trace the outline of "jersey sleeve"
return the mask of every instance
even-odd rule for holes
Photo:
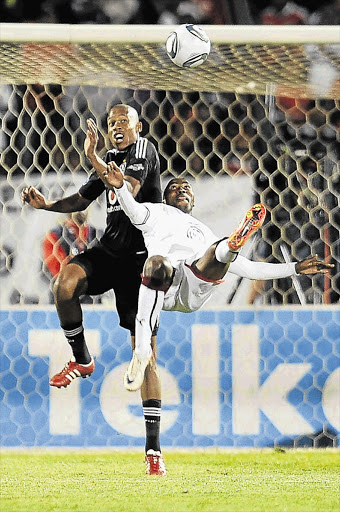
[[[129,217],[131,221],[137,228],[141,230],[145,229],[145,225],[150,215],[150,211],[149,210],[144,203],[139,203],[134,199],[132,195],[129,191],[125,182],[122,187],[117,189],[117,188],[114,189],[117,196],[119,202],[125,214]]]
[[[142,187],[146,179],[149,171],[153,167],[155,159],[155,149],[153,145],[148,140],[143,137],[139,138],[134,146],[133,150],[125,171],[125,175],[133,178],[138,180]]]
[[[233,274],[253,280],[266,280],[283,278],[287,277],[291,277],[296,274],[295,267],[296,263],[277,263],[255,262],[248,259],[240,255],[239,254],[235,261],[231,263],[228,271]]]
[[[96,172],[93,172],[87,180],[82,185],[79,190],[79,194],[86,199],[93,201],[94,200],[101,195],[104,190],[105,190],[105,186],[101,179],[98,176]]]

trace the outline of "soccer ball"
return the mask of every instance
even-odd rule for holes
[[[177,66],[184,67],[195,67],[201,65],[207,58],[210,52],[210,39],[202,28],[192,24],[182,24],[176,28],[176,30],[170,34],[166,42],[166,50],[169,57]]]

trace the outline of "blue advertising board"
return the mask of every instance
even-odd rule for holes
[[[261,447],[292,443],[297,439],[311,439],[326,430],[334,433],[335,439],[339,438],[340,426],[340,310],[331,306],[315,308],[287,307],[197,312],[189,314],[162,312],[158,340],[158,362],[162,383],[162,445],[174,447]],[[1,417],[0,432],[2,447],[62,446],[87,447],[135,447],[144,445],[144,423],[139,392],[130,394],[123,386],[123,375],[131,356],[131,351],[128,332],[119,327],[117,313],[98,307],[84,307],[84,323],[88,345],[96,360],[96,369],[89,379],[76,379],[66,390],[49,387],[49,377],[60,370],[72,355],[63,335],[55,310],[51,308],[15,308],[1,311]]]

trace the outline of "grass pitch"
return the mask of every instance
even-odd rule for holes
[[[114,451],[32,451],[21,452],[3,451],[1,455],[1,495],[0,512],[211,512],[340,512],[340,485],[339,474],[340,452],[334,449],[302,450],[278,450],[177,452],[163,449],[168,473],[167,477],[151,477],[144,474],[143,453]]]

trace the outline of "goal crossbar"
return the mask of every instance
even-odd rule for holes
[[[240,94],[266,94],[269,89],[282,96],[301,97],[318,97],[321,93],[310,80],[311,71],[315,63],[322,63],[321,73],[331,73],[335,83],[326,92],[322,89],[324,97],[336,98],[340,97],[340,44],[340,28],[335,26],[225,26],[205,25],[204,27],[212,41],[212,51],[204,65],[191,69],[179,68],[170,61],[165,50],[165,40],[175,27],[170,25],[92,25],[20,24],[0,23],[0,84],[48,84],[106,86],[129,89],[222,92],[236,92]]]
[[[119,43],[155,43],[164,44],[167,37],[177,26],[171,25],[103,25],[81,24],[77,25],[65,24],[34,24],[12,23],[0,23],[0,42],[33,42],[46,43],[50,42],[61,43],[94,43],[98,44]],[[280,26],[258,25],[204,25],[205,30],[209,36],[213,44],[334,44],[340,44],[340,28],[336,26],[298,26],[292,25]]]

